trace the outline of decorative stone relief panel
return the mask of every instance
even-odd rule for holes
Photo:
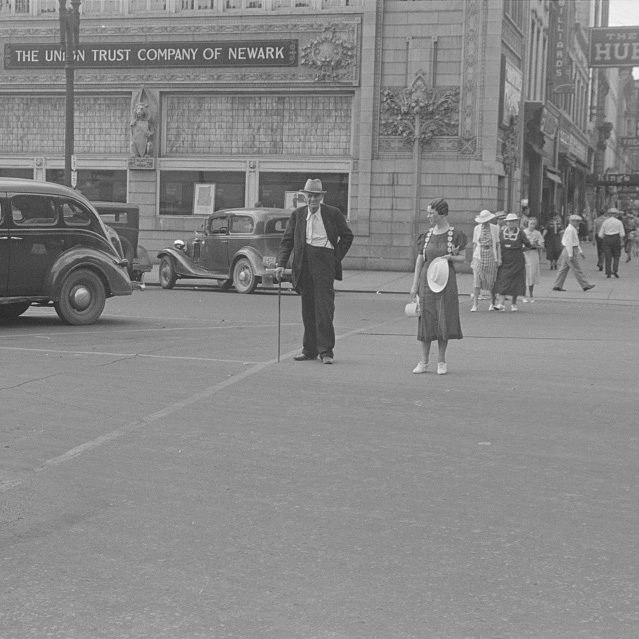
[[[13,153],[59,154],[64,152],[65,128],[65,98],[48,97],[0,96],[0,112],[3,116],[0,120],[0,152]],[[127,153],[129,146],[129,133],[130,99],[126,97],[95,97],[77,96],[75,103],[75,153]]]
[[[352,96],[296,95],[264,96],[232,95],[166,96],[164,104],[166,125],[166,155],[222,154],[299,155],[323,155],[346,156],[350,155],[352,108]]]

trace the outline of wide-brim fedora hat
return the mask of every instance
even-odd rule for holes
[[[322,182],[318,179],[308,179],[306,182],[304,187],[301,191],[305,193],[312,194],[325,194],[326,192],[322,187]]]
[[[504,221],[508,222],[509,221],[514,221],[519,220],[519,216],[518,216],[514,213],[509,213],[504,219]]]
[[[427,272],[427,282],[430,290],[436,293],[441,292],[447,285],[449,274],[449,261],[443,257],[438,257],[433,260],[428,267]]]
[[[481,224],[489,221],[494,219],[495,218],[495,214],[494,214],[488,210],[482,210],[480,214],[475,218],[475,221],[479,224]]]

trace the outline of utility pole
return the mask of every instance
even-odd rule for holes
[[[81,0],[59,0],[60,43],[64,53],[66,89],[65,94],[65,186],[75,187],[77,180],[77,175],[75,171],[74,152],[74,77],[75,55],[79,42],[80,10]]]

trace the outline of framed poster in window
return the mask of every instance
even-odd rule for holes
[[[193,204],[193,215],[208,215],[214,213],[215,197],[215,191],[216,185],[207,183],[196,183],[195,188]]]
[[[285,196],[284,209],[295,209],[299,207],[303,206],[307,204],[306,196],[303,192],[295,191],[285,191]]]

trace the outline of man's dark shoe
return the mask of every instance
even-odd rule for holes
[[[615,278],[619,278],[619,277],[618,273],[614,272],[613,274]]]
[[[333,358],[329,356],[323,356],[321,359],[324,364],[333,364]]]
[[[589,285],[583,288],[584,291],[588,291],[595,287],[594,283]]]
[[[293,357],[294,361],[302,361],[313,360],[317,359],[317,355],[308,355],[303,353],[301,354]]]
[[[565,289],[558,287],[553,287],[552,291],[558,291],[565,292]]]

